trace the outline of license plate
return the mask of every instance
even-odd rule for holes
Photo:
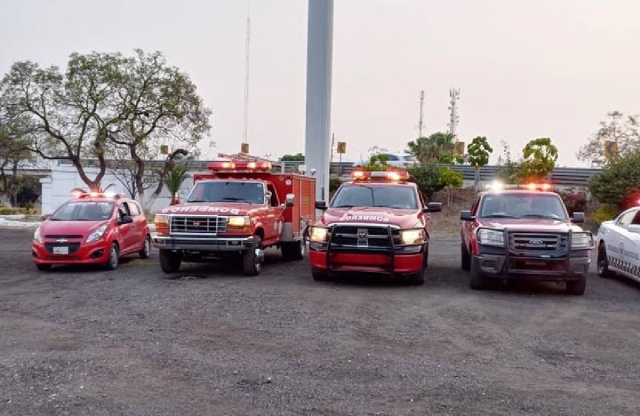
[[[69,252],[69,248],[66,246],[55,246],[57,247],[53,247],[53,254],[63,255],[67,255]]]
[[[535,261],[525,261],[525,265],[530,266],[542,266],[546,265],[546,262],[544,261],[537,261],[533,260]]]

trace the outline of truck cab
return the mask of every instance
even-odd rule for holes
[[[323,212],[318,222],[309,228],[309,253],[312,275],[315,280],[326,280],[331,274],[361,272],[406,278],[417,284],[423,284],[428,261],[429,230],[431,221],[430,213],[443,210],[440,202],[425,203],[415,183],[409,181],[409,175],[406,171],[396,170],[374,172],[359,170],[352,173],[352,180],[341,184],[328,205],[323,201],[316,202],[316,207]]]
[[[165,273],[178,272],[182,261],[197,262],[224,259],[239,260],[244,274],[255,276],[261,271],[264,260],[264,249],[271,247],[279,248],[286,260],[301,260],[307,250],[302,231],[315,220],[315,178],[294,174],[272,173],[270,162],[236,161],[221,161],[209,163],[209,172],[194,174],[194,185],[184,203],[163,208],[155,216],[156,231],[152,237],[153,245],[160,250],[160,266]]]
[[[561,197],[552,190],[551,184],[502,185],[497,182],[477,195],[469,211],[461,211],[461,265],[463,270],[470,271],[470,287],[477,290],[485,288],[489,279],[532,279],[542,281],[565,282],[567,293],[581,295],[585,292],[588,271],[591,259],[590,254],[594,246],[593,234],[581,228],[578,224],[584,222],[584,213],[576,212],[570,218]]]

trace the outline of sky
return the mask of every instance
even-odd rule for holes
[[[495,150],[491,161],[495,163],[504,140],[516,157],[531,138],[550,137],[559,150],[559,166],[586,166],[574,157],[579,147],[589,139],[609,111],[640,114],[640,2],[633,0],[455,0],[446,2],[431,0],[335,0],[334,17],[332,101],[332,133],[348,145],[343,160],[356,161],[368,156],[372,146],[403,152],[407,142],[418,137],[420,91],[425,91],[424,134],[448,130],[450,88],[460,88],[458,138],[467,143],[475,136],[486,136]],[[71,52],[89,53],[93,51],[133,53],[134,48],[163,52],[170,63],[190,75],[206,105],[213,110],[211,136],[201,144],[204,156],[239,152],[243,131],[247,0],[1,0],[0,15],[0,73],[6,73],[14,61],[27,60],[64,67]],[[304,152],[305,118],[307,12],[308,0],[250,0],[251,27],[248,140],[252,154],[276,159],[286,153]]]

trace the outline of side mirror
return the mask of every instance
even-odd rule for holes
[[[324,201],[316,201],[315,204],[315,208],[319,210],[325,210],[327,209],[326,202]]]
[[[632,224],[627,227],[627,231],[634,233],[640,234],[640,224]]]
[[[290,193],[286,195],[285,200],[285,205],[288,207],[293,206],[295,201],[295,195],[292,193]]]
[[[422,208],[424,213],[437,212],[441,212],[442,210],[443,204],[440,202],[429,202],[426,207]]]
[[[571,221],[574,223],[584,223],[585,221],[585,217],[584,212],[574,212],[572,216]]]
[[[133,218],[132,217],[128,215],[124,215],[124,216],[120,218],[119,223],[120,225],[129,224],[133,222]]]
[[[474,221],[475,219],[475,217],[470,213],[472,212],[467,210],[465,211],[461,211],[460,215],[460,219],[463,221]]]

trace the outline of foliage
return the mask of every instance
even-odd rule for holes
[[[599,202],[616,206],[619,210],[623,210],[635,205],[640,196],[640,148],[632,151],[605,166],[600,174],[592,176],[589,181],[589,188],[592,194]]]
[[[482,136],[479,136],[474,138],[468,147],[468,163],[476,170],[475,183],[476,189],[478,188],[479,180],[479,172],[480,168],[488,164],[490,155],[493,151],[493,149],[488,142],[486,137]]]
[[[167,187],[170,192],[171,198],[171,205],[175,205],[177,202],[177,195],[183,183],[189,176],[185,166],[182,164],[175,164],[167,174],[166,177]]]
[[[558,156],[557,146],[553,145],[550,138],[538,138],[530,141],[526,144],[523,150],[523,160],[521,164],[522,174],[527,180],[540,180],[544,179],[553,172]]]
[[[522,182],[523,175],[522,168],[520,163],[512,159],[510,148],[506,142],[502,141],[501,145],[503,149],[503,154],[498,159],[499,168],[496,177],[498,181],[507,184],[518,184]]]
[[[433,194],[442,190],[445,186],[440,179],[440,169],[436,164],[430,163],[413,166],[408,169],[412,181],[415,182],[418,187],[428,201],[431,201]]]
[[[455,171],[448,166],[444,166],[439,168],[439,180],[442,185],[447,189],[447,205],[451,205],[455,189],[463,187],[464,179],[462,172]]]
[[[340,177],[332,176],[329,181],[329,192],[332,193],[336,191],[340,186],[343,182]]]
[[[557,193],[560,195],[568,211],[569,215],[573,215],[573,213],[578,212],[585,212],[587,207],[587,197],[584,192],[566,191],[558,191]]]
[[[33,160],[33,155],[29,152],[27,141],[21,136],[21,132],[18,125],[14,123],[4,123],[0,122],[0,195],[5,195],[13,199],[13,204],[16,204],[17,193],[19,193],[21,188],[20,179],[17,174],[19,166],[24,162]]]
[[[83,182],[93,190],[98,189],[106,171],[107,156],[114,145],[128,149],[129,157],[140,166],[139,179],[144,175],[144,160],[156,156],[160,143],[169,145],[173,149],[194,147],[210,128],[208,121],[210,110],[204,108],[195,86],[188,77],[176,68],[167,66],[163,56],[158,52],[148,54],[136,49],[134,56],[126,57],[119,53],[71,54],[65,73],[54,66],[44,68],[35,63],[28,61],[14,63],[0,85],[0,108],[6,118],[12,121],[20,120],[25,126],[24,134],[29,140],[29,149],[45,159],[66,159],[72,162]],[[98,158],[98,174],[89,178],[83,159]]]
[[[578,160],[585,162],[600,161],[604,160],[604,149],[605,141],[608,140],[617,142],[618,156],[623,157],[636,149],[640,148],[640,121],[637,115],[626,116],[622,113],[618,111],[614,111],[607,114],[606,119],[600,122],[598,131],[593,135],[585,145],[581,147],[577,155]]]
[[[460,162],[460,157],[453,157],[454,149],[454,142],[455,136],[449,133],[443,132],[437,132],[427,137],[421,137],[407,144],[407,152],[413,155],[422,163],[430,163],[434,162],[449,163]]]
[[[609,205],[607,204],[602,206],[595,211],[594,210],[593,217],[594,221],[597,225],[601,225],[603,222],[615,219],[621,211],[614,205]]]
[[[279,160],[282,161],[301,161],[301,162],[305,161],[305,155],[301,153],[296,153],[298,154],[286,154],[282,156]]]
[[[385,171],[389,168],[388,161],[388,156],[381,154],[375,154],[370,156],[370,160],[365,164],[362,167],[367,170],[372,171]]]

